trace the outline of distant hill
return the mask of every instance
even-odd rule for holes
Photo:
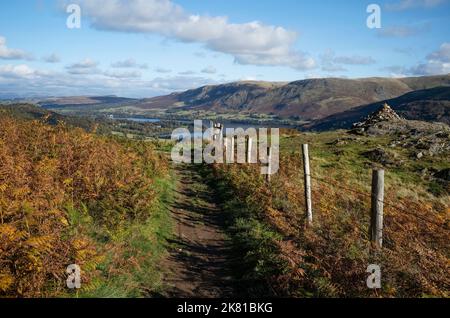
[[[19,119],[34,120],[39,120],[45,118],[51,119],[52,123],[56,123],[59,121],[64,119],[64,116],[56,113],[31,104],[21,103],[16,104],[0,104],[0,114],[6,114]]]
[[[442,122],[450,125],[450,87],[437,87],[435,88],[418,90],[403,95],[399,97],[358,107],[339,113],[327,117],[316,121],[303,127],[309,129],[322,131],[326,130],[344,128],[346,129],[351,127],[353,123],[360,121],[365,117],[377,110],[385,101],[402,117],[406,119],[415,120],[433,121]]]
[[[47,98],[33,102],[43,108],[66,114],[88,115],[98,112],[113,112],[117,110],[126,115],[131,109],[131,114],[152,115],[156,112],[199,111],[210,111],[219,114],[235,114],[246,116],[257,114],[265,114],[277,116],[284,119],[292,119],[305,122],[305,128],[322,129],[347,127],[380,106],[380,102],[388,101],[399,114],[410,119],[449,122],[448,107],[449,100],[447,90],[450,86],[450,74],[436,76],[401,78],[379,78],[345,79],[335,78],[309,79],[291,82],[268,82],[246,81],[217,85],[205,86],[183,92],[151,98],[139,99],[125,98],[114,96],[102,96],[94,97],[84,96]]]
[[[85,129],[86,131],[90,131],[96,127],[99,123],[92,119],[84,117],[69,116],[61,115],[52,111],[30,104],[23,103],[21,104],[0,104],[0,116],[3,114],[19,119],[28,120],[39,120],[44,121],[48,124],[52,125],[56,125],[60,122],[63,122],[71,126]]]
[[[284,117],[297,117],[308,121],[321,119],[356,107],[394,98],[416,90],[422,90],[442,86],[450,86],[450,75],[409,78],[381,78],[347,79],[330,78],[320,79],[310,79],[286,83],[256,82],[238,82],[220,85],[206,86],[184,92],[142,100],[133,106],[145,109],[167,109],[176,108],[188,110],[210,110],[219,113],[237,112],[242,113],[259,113],[272,114]]]
[[[117,106],[121,106],[124,104],[132,104],[138,101],[137,99],[128,98],[113,96],[98,96],[94,97],[88,96],[73,96],[71,97],[60,97],[48,98],[38,101],[37,104],[42,107],[48,109],[78,108],[88,108],[92,109],[97,108],[105,108]]]

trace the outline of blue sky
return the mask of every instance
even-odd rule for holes
[[[0,96],[97,95],[117,95],[133,97],[149,97],[206,85],[242,80],[285,81],[322,77],[340,77],[351,78],[380,76],[387,77],[418,76],[450,73],[450,0],[385,0],[381,1],[347,0],[300,1],[296,0],[100,0],[20,0],[0,2]],[[69,14],[64,11],[69,4],[78,4],[81,9],[81,29],[69,29],[66,24]],[[368,4],[378,4],[381,10],[381,29],[368,29],[366,22],[369,15],[366,11]]]

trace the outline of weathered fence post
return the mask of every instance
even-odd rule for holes
[[[251,164],[250,163],[252,162],[252,138],[250,137],[248,137],[247,142],[247,163]]]
[[[231,150],[232,148],[234,152],[235,146],[235,137],[233,134],[231,137]]]
[[[306,210],[307,222],[309,226],[311,226],[313,222],[312,200],[311,195],[311,176],[309,158],[309,149],[308,144],[304,144],[303,146],[302,144],[303,159],[304,169],[304,178],[305,194]]]
[[[225,159],[225,163],[229,163],[228,148],[228,138],[226,137],[224,137],[223,142],[223,150]]]
[[[371,207],[371,218],[370,229],[369,229],[371,241],[378,247],[381,248],[383,241],[383,218],[384,184],[384,170],[373,170],[372,179],[372,184]]]
[[[235,136],[234,134],[229,137],[230,138],[229,147],[227,144],[227,163],[234,163],[235,161]],[[227,138],[228,140],[228,137]]]
[[[266,181],[269,182],[271,181],[272,165],[272,149],[270,146],[268,149],[268,172],[266,177]]]
[[[211,135],[210,136],[210,140],[212,141],[216,140],[214,138],[214,135],[215,125],[213,121],[210,121],[210,131]]]

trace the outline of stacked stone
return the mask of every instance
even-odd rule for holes
[[[356,122],[353,126],[354,129],[362,129],[370,127],[377,123],[387,121],[397,121],[401,120],[401,118],[386,102],[379,110],[372,114],[367,117],[364,121],[357,123]]]

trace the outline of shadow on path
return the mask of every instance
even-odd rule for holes
[[[229,297],[233,295],[231,268],[230,263],[231,243],[224,232],[224,216],[216,202],[214,192],[201,177],[198,171],[199,166],[191,165],[173,165],[179,177],[178,188],[174,202],[171,207],[171,211],[176,224],[176,233],[174,241],[170,242],[173,247],[167,259],[163,264],[165,272],[164,282],[165,290],[162,296],[169,297],[191,298],[195,297],[206,298]]]

